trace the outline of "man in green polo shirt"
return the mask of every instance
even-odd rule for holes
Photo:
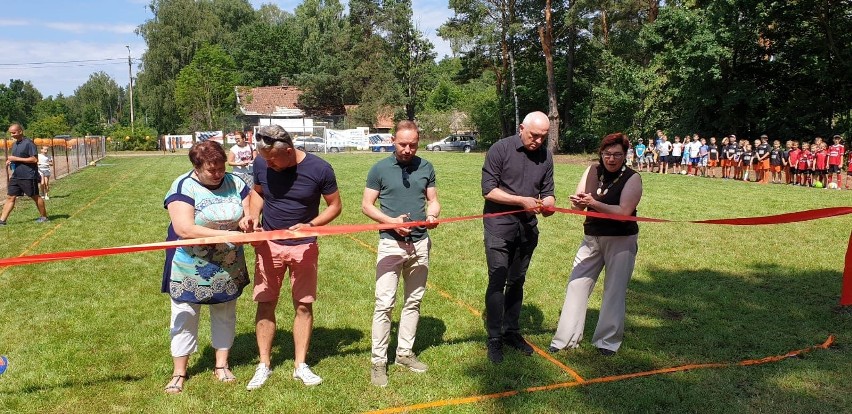
[[[377,162],[369,171],[362,200],[362,212],[378,223],[404,223],[408,221],[425,221],[430,224],[425,227],[404,227],[380,231],[376,275],[375,305],[372,326],[371,384],[382,387],[387,386],[387,355],[391,324],[391,313],[395,303],[397,285],[401,276],[404,284],[404,305],[400,319],[395,363],[418,373],[427,371],[428,366],[417,359],[412,351],[419,319],[420,304],[426,288],[431,243],[426,229],[436,227],[440,208],[437,196],[435,173],[432,164],[416,155],[419,142],[419,134],[416,123],[405,120],[398,123],[393,138],[395,152],[391,156]],[[375,205],[378,199],[380,208]]]

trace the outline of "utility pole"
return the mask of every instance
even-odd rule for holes
[[[133,95],[133,85],[132,68],[131,51],[129,45],[125,45],[128,51],[128,64],[129,76],[130,84],[129,82],[130,100],[130,112],[131,132],[134,133],[134,118]]]

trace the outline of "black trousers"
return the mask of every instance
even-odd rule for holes
[[[538,234],[535,228],[519,229],[519,234],[511,240],[505,240],[490,234],[486,230],[484,243],[489,276],[489,281],[485,295],[486,315],[486,328],[489,338],[498,338],[507,333],[516,333],[520,331],[519,322],[523,299],[523,288],[527,270],[538,241]]]

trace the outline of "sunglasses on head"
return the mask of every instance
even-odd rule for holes
[[[255,134],[255,138],[257,142],[257,140],[262,140],[265,144],[270,146],[274,145],[275,142],[280,142],[289,143],[284,139],[280,138],[276,138],[260,134]]]

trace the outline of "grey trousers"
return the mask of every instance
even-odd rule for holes
[[[550,345],[558,349],[578,347],[583,335],[589,298],[602,269],[605,268],[604,292],[597,325],[592,340],[594,347],[615,351],[619,349],[623,340],[627,285],[633,273],[638,246],[638,235],[626,236],[590,236],[586,235],[575,257],[556,333]]]

